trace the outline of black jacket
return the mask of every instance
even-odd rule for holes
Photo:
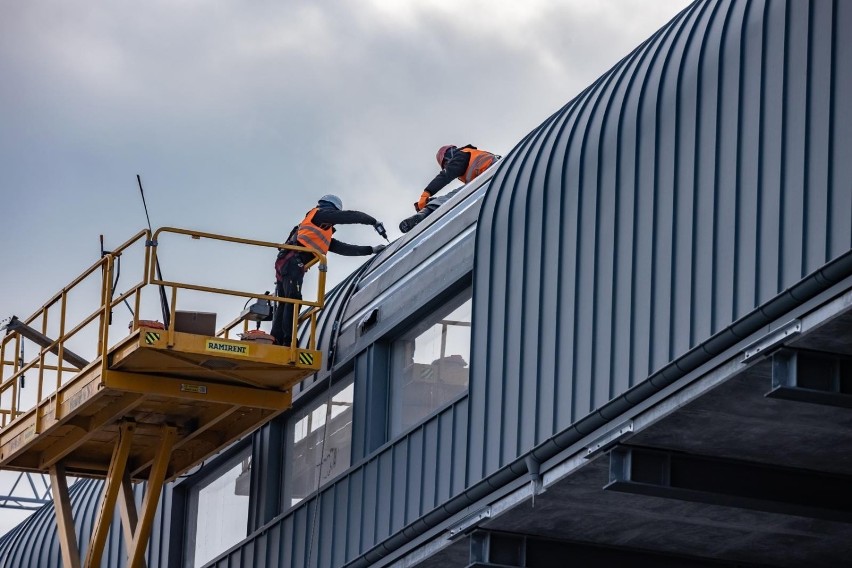
[[[459,151],[463,149],[477,149],[475,146],[467,145],[462,148],[456,149],[454,154],[449,160],[444,168],[426,187],[424,191],[428,192],[430,195],[434,195],[454,179],[463,175],[466,171],[470,163],[471,156],[470,153]]]

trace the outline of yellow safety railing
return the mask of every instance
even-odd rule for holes
[[[92,361],[102,356],[108,343],[108,333],[112,308],[134,296],[135,314],[139,313],[140,291],[146,285],[149,251],[144,249],[145,261],[142,278],[125,292],[112,299],[112,277],[114,261],[134,245],[142,247],[150,236],[149,231],[143,230],[111,252],[107,253],[51,298],[33,314],[20,322],[47,337],[52,319],[58,309],[58,334],[47,345],[43,345],[35,357],[25,361],[19,355],[24,338],[16,332],[6,334],[0,341],[0,427],[4,427],[16,418],[43,401],[54,397],[62,385],[63,373],[78,373],[81,369],[63,364],[68,342],[81,335],[97,320],[97,348]],[[100,290],[99,307],[87,314],[80,316],[79,321],[68,321],[69,294],[85,287],[88,284],[99,284]],[[25,408],[19,408],[20,380],[30,371],[37,372],[35,403]],[[52,365],[44,362],[50,352],[56,356],[58,364]],[[55,372],[55,382],[48,383],[45,379],[45,371]],[[11,375],[6,376],[7,367],[11,367]]]
[[[80,337],[90,326],[97,325],[97,348],[90,365],[97,361],[106,372],[109,357],[104,356],[112,346],[109,333],[113,310],[123,302],[132,302],[134,306],[131,330],[139,326],[142,291],[148,286],[160,286],[171,289],[169,307],[169,321],[174,323],[178,302],[178,290],[187,290],[259,300],[294,304],[293,330],[289,356],[291,362],[296,361],[298,345],[297,333],[299,325],[309,320],[308,349],[315,350],[317,316],[324,303],[326,272],[326,257],[308,248],[167,227],[163,227],[152,234],[147,230],[141,231],[113,251],[108,252],[54,296],[33,314],[21,322],[47,336],[50,324],[58,311],[58,334],[30,360],[24,361],[19,357],[23,337],[17,332],[9,333],[0,339],[0,428],[6,427],[19,416],[56,395],[63,383],[63,374],[67,377],[82,370],[67,364],[65,354],[69,340]],[[299,300],[260,293],[212,287],[167,280],[157,277],[155,269],[160,237],[165,234],[184,235],[196,240],[207,239],[280,250],[285,249],[308,253],[313,257],[306,267],[320,264],[316,298],[312,300]],[[144,247],[144,264],[142,278],[123,293],[114,296],[113,279],[117,260],[132,247]],[[99,307],[74,322],[68,321],[68,295],[87,284],[100,286]],[[20,378],[31,371],[38,373],[35,402],[26,408],[19,408]],[[247,332],[248,322],[238,317],[219,330],[218,335],[225,338],[241,323]],[[168,344],[174,346],[174,324],[167,328]],[[55,382],[45,381],[45,370],[56,374]],[[44,361],[49,354],[56,356],[57,365]],[[40,431],[37,423],[36,434]]]
[[[167,227],[162,227],[154,233],[153,241],[157,244],[152,255],[151,266],[156,266],[160,235],[167,233],[184,235],[196,240],[207,239],[270,248],[277,250],[289,250],[308,253],[313,257],[305,266],[306,270],[316,264],[319,264],[319,275],[317,287],[317,296],[315,300],[295,299],[272,295],[203,286],[158,279],[154,270],[150,271],[150,284],[171,287],[170,312],[170,321],[174,321],[178,289],[201,291],[252,299],[294,304],[294,314],[300,315],[293,318],[290,349],[290,360],[295,362],[298,338],[297,333],[299,324],[310,319],[309,335],[307,349],[316,350],[316,330],[317,316],[324,303],[326,275],[326,259],[325,255],[305,247],[219,235],[210,233]],[[218,332],[219,336],[227,338],[232,330],[240,324],[241,319],[237,317]],[[174,326],[170,326],[168,333],[168,345],[174,345]],[[244,322],[244,331],[247,330],[248,322]],[[301,313],[301,307],[309,307],[305,311]]]

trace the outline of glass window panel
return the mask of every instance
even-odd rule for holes
[[[290,469],[287,492],[290,506],[295,505],[316,490],[318,485],[322,485],[347,469],[351,461],[352,409],[354,390],[353,376],[341,382],[330,401],[324,397],[296,415],[291,438],[291,459],[287,461]]]
[[[391,345],[391,433],[393,437],[417,424],[430,414],[441,408],[467,390],[469,373],[471,312],[472,308],[471,293],[468,289],[415,326]]]
[[[251,456],[245,453],[236,463],[229,467],[217,477],[195,489],[192,497],[196,503],[196,514],[194,531],[194,543],[193,566],[199,567],[246,537],[248,516],[251,469]]]

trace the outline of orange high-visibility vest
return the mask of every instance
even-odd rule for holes
[[[460,151],[465,152],[470,154],[470,159],[468,168],[462,176],[457,178],[464,183],[469,183],[492,165],[496,160],[496,156],[490,152],[474,149],[461,149]]]
[[[332,238],[333,228],[329,225],[327,229],[313,223],[312,220],[319,208],[314,208],[309,211],[304,219],[299,225],[296,238],[299,244],[323,254],[327,254],[330,246],[330,242]]]

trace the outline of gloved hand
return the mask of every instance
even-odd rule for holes
[[[381,244],[377,245],[372,246],[372,254],[376,254],[380,252],[385,249],[387,245]]]
[[[427,204],[428,200],[432,197],[427,191],[423,191],[418,202],[415,204],[415,208],[418,212],[424,208]]]

